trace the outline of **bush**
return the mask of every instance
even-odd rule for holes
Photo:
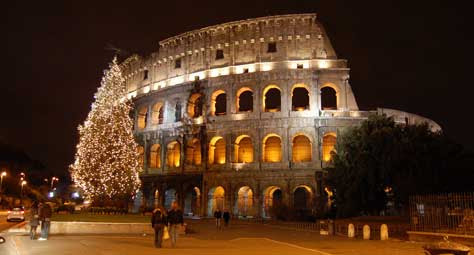
[[[58,213],[62,211],[65,211],[71,214],[73,214],[75,210],[75,206],[73,205],[63,205],[65,204],[58,206],[56,209],[56,213]]]
[[[86,210],[90,213],[93,214],[114,215],[120,215],[127,214],[127,209],[122,208],[118,207],[113,207],[107,206],[109,207],[90,207]]]

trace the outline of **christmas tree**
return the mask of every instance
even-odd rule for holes
[[[101,201],[109,199],[126,199],[133,195],[141,185],[138,174],[141,169],[139,163],[138,146],[134,139],[132,131],[134,122],[130,119],[131,104],[126,95],[125,82],[116,58],[114,58],[108,69],[104,73],[100,87],[94,96],[95,100],[85,122],[78,127],[80,137],[74,162],[71,166],[71,173],[73,181],[83,190],[86,196],[96,201]]]

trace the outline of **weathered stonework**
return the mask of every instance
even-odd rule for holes
[[[346,127],[356,125],[370,114],[388,113],[400,122],[416,123],[427,121],[433,129],[440,129],[433,121],[414,115],[394,110],[382,109],[368,112],[359,110],[349,82],[349,71],[346,60],[338,59],[322,26],[317,22],[315,13],[266,17],[226,23],[189,32],[159,42],[159,51],[146,58],[135,56],[127,60],[123,65],[129,96],[134,99],[136,114],[135,136],[144,149],[144,169],[141,176],[145,201],[148,207],[158,203],[167,205],[170,199],[177,199],[186,212],[201,215],[211,215],[216,206],[226,208],[239,215],[269,217],[269,208],[278,200],[289,207],[303,210],[307,213],[314,213],[321,209],[320,198],[325,195],[321,180],[327,162],[322,157],[323,136],[330,133],[335,136]],[[263,142],[271,134],[279,137],[281,159],[276,162],[264,162],[265,149]],[[294,162],[295,145],[293,141],[299,135],[303,135],[310,141],[309,160]],[[249,136],[253,149],[253,162],[239,162],[238,137]],[[279,111],[265,109],[265,94],[271,86],[280,90],[281,100]],[[292,106],[294,88],[306,88],[310,104],[304,109],[294,110]],[[332,87],[338,100],[333,110],[322,108],[321,88]],[[253,110],[239,113],[238,92],[246,89],[252,92]],[[215,91],[225,91],[226,111],[221,115],[215,115]],[[225,140],[225,158],[218,158],[223,162],[211,163],[210,156],[220,153],[214,143],[217,136]],[[201,95],[203,117],[191,116],[196,109],[193,94]],[[195,164],[190,157],[200,156],[202,164]],[[153,155],[151,149],[156,143],[161,149]],[[192,148],[191,141],[199,141],[200,148]],[[179,151],[172,145],[175,140],[179,145]],[[225,193],[216,195],[217,190],[222,193],[221,186]],[[272,53],[274,44],[277,50]],[[158,158],[161,164],[155,165]],[[156,105],[163,107],[157,110]]]

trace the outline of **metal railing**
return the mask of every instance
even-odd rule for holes
[[[467,193],[459,193],[437,194],[411,196],[409,200],[410,212],[410,229],[413,231],[430,232],[449,233],[469,235],[474,235],[474,192],[469,192]]]

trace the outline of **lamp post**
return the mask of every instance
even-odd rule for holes
[[[59,181],[59,178],[56,177],[52,177],[51,180],[51,190],[53,190],[54,181]]]
[[[26,186],[27,182],[28,181],[24,180],[22,181],[21,182],[21,191],[20,196],[21,200],[20,198],[20,202],[22,205],[23,192],[23,188],[25,184]]]
[[[6,171],[3,171],[0,175],[0,193],[2,192],[3,184],[3,178],[7,175]]]

